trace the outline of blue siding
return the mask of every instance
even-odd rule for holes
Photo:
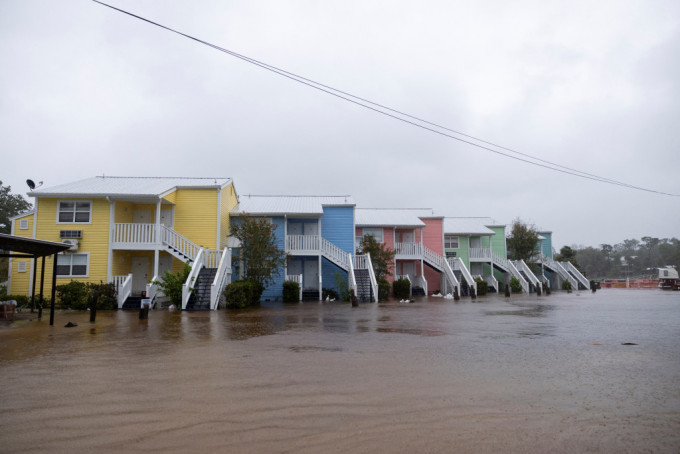
[[[355,234],[354,229],[354,207],[323,207],[324,214],[322,218],[322,236],[336,245],[346,252],[354,253]]]
[[[550,259],[553,259],[552,246],[552,232],[537,232],[542,236],[547,238],[538,244],[542,244],[542,253]]]
[[[336,273],[339,273],[343,278],[346,284],[348,280],[348,273],[331,262],[324,258],[322,258],[322,282],[323,288],[333,289],[339,293],[339,289],[336,281]]]
[[[285,270],[282,268],[279,273],[279,275],[274,278],[276,281],[265,289],[260,300],[280,301],[282,298],[283,284],[285,277]],[[284,227],[285,221],[284,217],[273,217],[272,221],[275,226],[276,244],[279,249],[284,250],[285,248],[285,237],[284,233],[285,231]]]

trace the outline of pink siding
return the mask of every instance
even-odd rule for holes
[[[441,274],[427,265],[424,265],[425,277],[428,284],[428,294],[430,295],[434,293],[434,291],[440,289],[441,285]]]
[[[443,246],[443,219],[421,219],[426,225],[423,231],[423,242],[425,246],[440,255],[444,255]]]

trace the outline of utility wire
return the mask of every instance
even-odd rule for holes
[[[680,195],[663,192],[633,185],[582,171],[558,164],[490,142],[420,118],[360,97],[287,71],[229,50],[137,15],[97,0],[91,0],[94,2],[197,42],[302,84],[383,115],[448,138],[516,160],[536,166],[582,178],[600,182],[658,194],[676,197]],[[492,146],[530,159],[521,158],[490,147]],[[442,131],[447,131],[465,137],[464,139]],[[415,121],[426,124],[420,124]],[[439,128],[441,131],[433,128]]]

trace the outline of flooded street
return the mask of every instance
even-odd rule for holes
[[[137,312],[98,312],[96,324],[89,324],[89,313],[58,313],[53,328],[45,316],[42,321],[22,321],[0,328],[0,452],[293,452],[298,453],[457,452],[680,453],[680,294],[676,292],[613,289],[546,296],[491,296],[457,302],[432,297],[413,303],[364,304],[352,309],[349,303],[307,303],[287,305],[273,303],[251,310],[192,313],[150,312],[148,320],[139,320]],[[63,328],[70,320],[79,326]]]

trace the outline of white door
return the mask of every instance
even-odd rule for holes
[[[414,281],[416,274],[415,263],[413,262],[403,262],[402,267],[402,274],[407,275],[408,275],[412,282]]]
[[[318,235],[319,231],[318,227],[318,223],[306,223],[304,226],[304,234],[307,235]]]
[[[166,270],[168,271],[172,271],[172,257],[170,256],[160,256],[159,259],[159,266],[158,270],[159,274],[159,278],[163,276],[164,276]]]
[[[318,261],[310,260],[306,260],[304,266],[304,289],[317,289],[317,291],[319,287],[318,283],[319,277],[319,266]]]
[[[287,234],[290,235],[301,235],[302,233],[302,224],[298,223],[289,223],[288,225]]]
[[[133,223],[152,223],[151,220],[151,211],[147,209],[135,209],[133,212],[133,217],[132,219]]]
[[[149,280],[149,257],[132,257],[131,262],[131,273],[133,274],[132,285],[132,293],[138,295],[146,289],[146,285]]]
[[[172,210],[161,210],[160,219],[160,224],[165,226],[169,228],[172,228],[173,224],[172,219]]]
[[[414,236],[413,232],[401,232],[400,234],[401,238],[401,242],[406,243],[413,243],[414,241]]]

